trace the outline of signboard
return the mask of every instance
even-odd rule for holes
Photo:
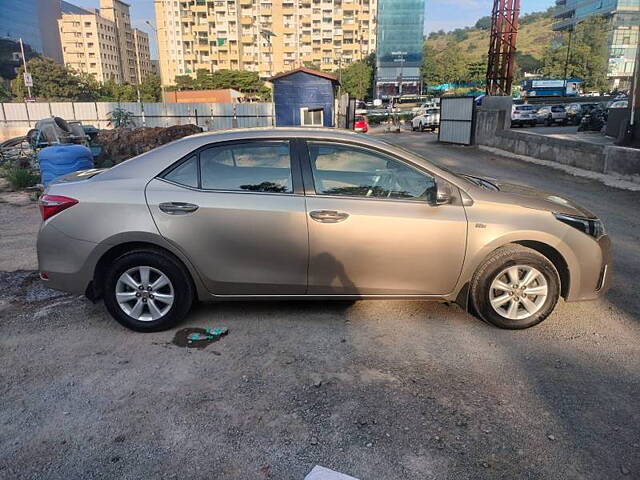
[[[26,73],[23,73],[24,83],[25,86],[28,87],[33,87],[33,80],[31,75],[32,74],[24,72]]]
[[[562,80],[533,80],[532,83],[532,87],[535,88],[541,88],[564,87],[566,81]]]

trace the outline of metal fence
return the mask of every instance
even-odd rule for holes
[[[109,115],[115,108],[121,108],[132,113],[136,126],[161,127],[184,124],[196,124],[207,130],[265,126],[272,126],[274,122],[274,111],[272,103],[147,103],[125,102],[68,102],[30,103],[0,103],[0,127],[19,128],[32,128],[38,120],[55,116],[61,117],[67,120],[79,120],[86,124],[92,124],[98,128],[110,128]]]
[[[475,97],[442,97],[440,105],[440,120],[438,140],[442,142],[470,145],[473,141]]]

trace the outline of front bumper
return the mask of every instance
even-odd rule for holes
[[[591,252],[583,252],[580,258],[584,258],[584,262],[581,262],[580,275],[578,285],[572,285],[571,292],[566,301],[573,301],[592,300],[604,295],[610,287],[613,275],[613,271],[611,249],[611,241],[609,235],[604,235],[595,242]],[[572,277],[571,284],[575,283]]]

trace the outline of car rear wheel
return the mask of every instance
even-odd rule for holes
[[[534,250],[517,245],[511,245],[497,250],[478,268],[471,282],[471,300],[476,311],[482,319],[500,328],[513,329],[524,329],[542,322],[554,309],[560,295],[560,282],[557,270],[547,258]]]
[[[114,319],[124,326],[133,330],[143,332],[158,331],[170,328],[183,319],[190,309],[194,295],[191,280],[187,271],[177,260],[159,251],[149,250],[139,250],[122,255],[113,262],[107,271],[104,286],[104,301],[107,309]]]

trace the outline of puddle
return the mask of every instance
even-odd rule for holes
[[[177,331],[172,341],[174,345],[185,348],[189,348],[204,349],[209,345],[219,340],[224,336],[228,334],[228,329],[225,327],[220,327],[216,328],[185,328]]]

